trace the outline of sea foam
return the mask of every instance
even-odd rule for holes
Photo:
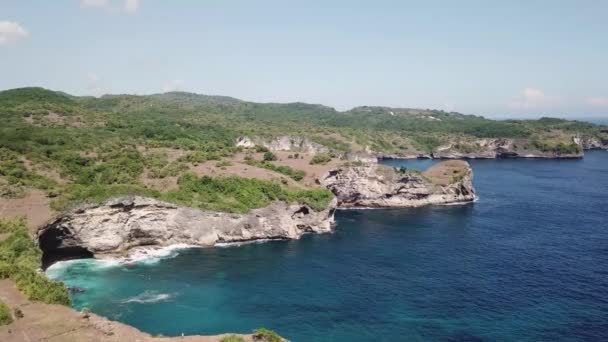
[[[164,293],[159,293],[155,291],[146,291],[134,297],[128,298],[120,302],[125,304],[130,303],[138,303],[142,304],[149,303],[153,303],[167,301],[174,297],[172,294]]]
[[[60,261],[55,263],[46,269],[45,274],[52,279],[60,279],[66,270],[76,266],[82,266],[90,269],[101,270],[108,268],[130,266],[138,264],[155,264],[164,259],[176,257],[181,250],[193,248],[197,248],[198,246],[183,244],[176,244],[168,246],[160,247],[156,246],[144,247],[137,247],[130,250],[126,256],[103,256],[93,259],[79,259]]]

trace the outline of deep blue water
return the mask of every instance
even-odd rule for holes
[[[584,160],[471,160],[475,175],[474,182],[480,199],[477,203],[460,206],[438,206],[415,209],[338,211],[335,234],[307,236],[301,240],[248,245],[239,247],[184,250],[175,257],[130,268],[119,266],[107,267],[92,261],[83,261],[61,266],[49,272],[70,284],[84,287],[86,292],[72,295],[76,308],[89,307],[92,311],[133,325],[147,332],[167,335],[247,332],[262,326],[273,329],[293,341],[558,341],[608,341],[608,152],[588,152]],[[431,161],[392,162],[414,167]]]

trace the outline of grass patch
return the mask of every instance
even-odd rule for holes
[[[254,166],[270,170],[287,176],[296,181],[302,180],[306,175],[305,171],[301,170],[294,169],[288,166],[274,164],[268,161],[258,161],[250,159],[247,162],[248,165]]]
[[[325,209],[331,200],[333,196],[329,190],[324,189],[294,190],[286,189],[274,182],[256,179],[243,178],[234,176],[217,178],[213,178],[206,176],[198,177],[190,172],[179,178],[179,189],[163,194],[161,198],[170,202],[181,204],[190,207],[231,212],[244,213],[252,209],[264,207],[275,201],[285,201],[291,203],[295,202],[307,204],[317,211]]]

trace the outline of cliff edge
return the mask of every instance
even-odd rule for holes
[[[124,253],[132,248],[142,246],[167,246],[177,244],[183,244],[207,247],[219,243],[242,242],[265,239],[296,239],[308,232],[323,233],[331,231],[336,205],[335,198],[323,211],[316,211],[308,205],[276,202],[267,207],[253,210],[245,214],[237,214],[202,210],[184,207],[149,198],[135,196],[112,199],[100,204],[84,206],[68,212],[49,224],[38,232],[39,245],[43,253],[43,267],[47,267],[55,261],[112,253]]]
[[[398,169],[373,163],[356,165],[349,165],[330,171],[320,179],[320,183],[332,191],[337,198],[339,207],[344,208],[367,207],[373,208],[390,207],[418,207],[423,205],[473,201],[476,197],[472,182],[473,173],[468,163],[460,160],[452,160],[439,163],[423,173],[414,170]]]

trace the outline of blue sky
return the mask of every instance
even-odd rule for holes
[[[155,93],[172,90],[225,95],[261,102],[285,102],[300,101],[326,104],[342,110],[359,105],[377,105],[444,109],[495,117],[532,117],[544,115],[567,117],[608,117],[608,0],[546,1],[455,1],[257,0],[202,0],[198,1],[136,0],[0,0],[0,89],[36,85],[80,95],[100,95],[106,93]]]

